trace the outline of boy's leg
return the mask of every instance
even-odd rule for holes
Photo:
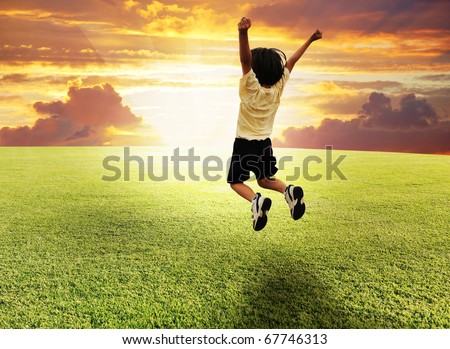
[[[291,216],[294,220],[298,220],[304,215],[306,207],[302,197],[304,196],[303,189],[299,186],[295,186],[291,185],[287,186],[283,181],[276,179],[265,178],[258,180],[258,184],[262,187],[268,189],[274,190],[284,194],[285,198],[290,210]]]
[[[294,220],[298,220],[304,215],[306,207],[303,198],[304,195],[303,190],[300,186],[289,185],[286,189],[284,194],[285,198],[290,210],[291,216]]]
[[[230,184],[231,188],[242,197],[251,202],[256,195],[255,193],[250,187],[243,183],[233,183],[235,184]]]
[[[255,142],[236,138],[233,148],[233,154],[227,178],[227,181],[235,192],[245,199],[251,202],[251,210],[253,218],[253,229],[257,231],[263,229],[267,222],[267,213],[270,209],[271,205],[271,200],[262,196],[260,193],[256,193],[248,186],[244,182],[250,178],[250,170],[254,171],[251,164],[258,161],[258,157],[257,152],[254,151],[254,143]]]
[[[253,229],[258,231],[264,228],[267,222],[267,213],[270,209],[271,205],[271,199],[263,197],[260,193],[255,193],[250,187],[243,183],[232,183],[230,185],[233,190],[241,196],[252,203],[251,208],[252,215],[253,221]]]
[[[261,187],[284,193],[285,199],[289,207],[292,219],[296,220],[302,217],[305,211],[305,205],[303,199],[303,191],[300,186],[286,185],[283,181],[273,178],[272,178],[278,170],[276,166],[276,159],[273,155],[272,143],[269,137],[260,144],[263,146],[261,160],[259,167],[258,183]]]
[[[260,179],[257,181],[259,186],[263,188],[272,190],[277,191],[281,193],[284,193],[286,188],[287,188],[286,184],[282,181],[278,179],[273,178],[262,178],[264,179]]]

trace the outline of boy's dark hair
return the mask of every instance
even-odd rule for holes
[[[273,48],[263,48],[255,48],[251,50],[252,56],[252,68],[258,80],[261,85],[266,85],[271,86],[275,84],[280,80],[283,75],[284,71],[284,67],[286,63],[286,57],[284,53],[280,50]]]

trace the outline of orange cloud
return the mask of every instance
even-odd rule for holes
[[[74,3],[40,0],[6,1],[1,3],[5,10],[0,17],[0,61],[13,64],[37,63],[60,65],[101,65],[104,61],[115,64],[129,63],[134,66],[149,60],[171,59],[170,54],[190,54],[191,44],[198,38],[212,40],[205,44],[230,48],[224,39],[235,38],[237,21],[243,14],[254,18],[254,25],[251,31],[251,40],[267,41],[267,45],[289,46],[292,51],[316,26],[324,29],[324,38],[319,50],[308,53],[303,60],[303,64],[319,70],[349,71],[432,70],[444,71],[450,69],[448,53],[450,46],[450,27],[447,19],[448,1],[438,0],[424,2],[418,0],[389,2],[378,0],[367,2],[352,0],[344,1],[308,0],[262,1],[247,3],[236,1],[193,1],[177,2],[172,0],[146,1],[129,0],[120,4],[114,2],[81,0]],[[185,42],[169,40],[169,37],[184,38]],[[224,62],[231,60],[228,54],[220,58]],[[204,51],[200,54],[214,56],[214,52]]]
[[[54,23],[48,20],[20,19],[0,16],[0,63],[7,63],[16,65],[21,64],[28,64],[38,62],[48,64],[66,64],[73,65],[102,64],[103,60],[78,26],[69,26],[58,23]]]
[[[450,26],[447,15],[449,11],[449,3],[445,0],[433,0],[429,1],[417,0],[405,0],[396,1],[374,0],[367,2],[356,0],[335,1],[321,0],[285,0],[281,1],[259,4],[253,7],[248,16],[262,19],[268,26],[298,28],[321,27],[331,35],[344,31],[357,31],[363,34],[378,33],[395,33],[401,30],[450,30]]]
[[[228,14],[216,12],[208,3],[186,7],[179,6],[178,4],[167,4],[157,1],[153,1],[143,9],[137,9],[138,14],[148,22],[144,28],[145,32],[152,35],[177,36],[188,35],[192,37],[202,37],[209,38],[215,33],[228,33],[233,27],[229,24],[237,21]]]
[[[67,101],[37,102],[32,105],[37,113],[48,117],[38,119],[33,126],[6,127],[0,128],[0,145],[7,146],[59,145],[102,145],[111,141],[111,127],[118,129],[136,129],[141,123],[141,118],[133,114],[128,106],[122,105],[122,98],[109,83],[90,87],[82,87],[73,83],[69,88]]]

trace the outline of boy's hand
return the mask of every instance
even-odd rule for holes
[[[312,42],[318,40],[322,38],[322,32],[320,30],[316,29],[316,30],[310,37],[310,41]]]
[[[322,33],[320,30],[316,29],[301,47],[295,51],[293,55],[287,60],[286,65],[286,66],[291,73],[293,71],[292,70],[297,62],[303,55],[307,49],[311,44],[313,42],[322,38]]]
[[[238,24],[238,28],[239,32],[247,32],[248,30],[251,26],[251,20],[248,18],[244,17],[243,16],[241,20]]]

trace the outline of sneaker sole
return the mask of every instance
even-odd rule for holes
[[[271,206],[272,203],[270,198],[265,198],[262,205],[261,209],[262,213],[262,216],[259,217],[254,225],[254,230],[257,231],[262,230],[265,226],[267,223],[267,216],[266,212],[270,210]]]
[[[303,191],[301,187],[295,187],[293,191],[293,195],[294,199],[298,199],[297,203],[294,207],[292,211],[292,217],[295,221],[296,220],[300,219],[304,214],[306,209],[306,207],[304,203],[302,203],[302,199],[304,195]]]

